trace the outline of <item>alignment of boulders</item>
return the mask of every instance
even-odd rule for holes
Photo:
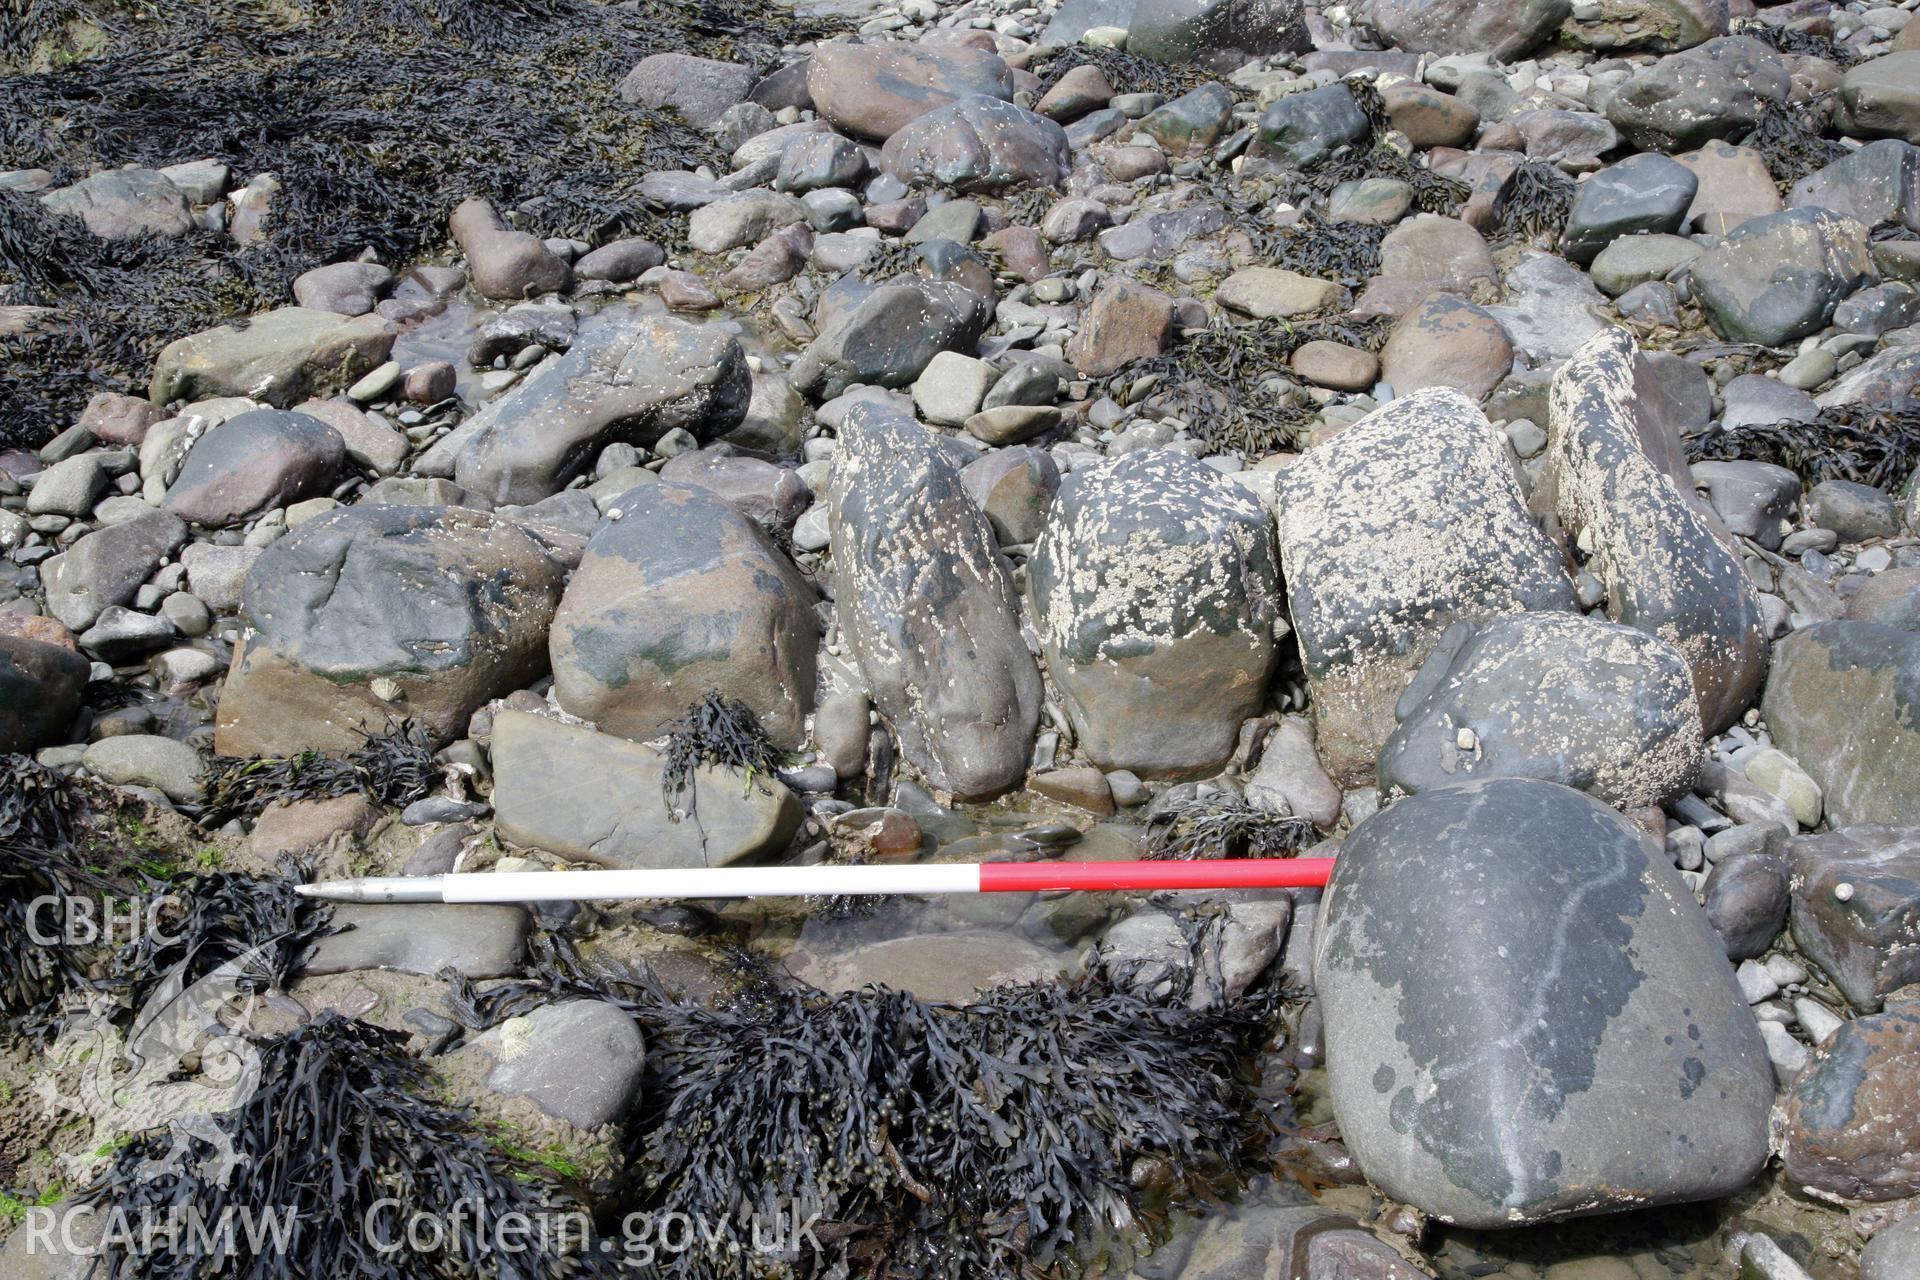
[[[1274,1150],[1338,1190],[1313,1207],[1270,1180],[1129,1274],[1219,1280],[1286,1262],[1308,1276],[1425,1274],[1455,1234],[1711,1200],[1711,1240],[1670,1241],[1675,1257],[1770,1280],[1920,1275],[1920,579],[1920,26],[1903,3],[1382,0],[1312,9],[1289,0],[864,0],[845,34],[781,50],[745,40],[647,57],[599,89],[642,121],[665,113],[712,142],[704,164],[649,158],[598,234],[546,239],[529,204],[448,189],[440,251],[410,262],[355,244],[293,276],[278,306],[156,342],[146,386],[101,391],[75,420],[26,423],[39,446],[0,454],[0,746],[195,833],[193,857],[306,858],[316,875],[1159,856],[1308,850],[1337,859],[1325,894],[1015,895],[862,914],[837,900],[785,907],[351,906],[305,958],[285,998],[383,1026],[421,1053],[457,1039],[441,981],[551,980],[555,957],[634,964],[696,1003],[796,980],[838,993],[885,985],[960,1004],[1008,983],[1096,982],[1200,1012],[1297,994],[1259,1068],[1328,1098],[1333,1121]],[[539,990],[442,1059],[453,1088],[606,1171],[650,1052],[628,1010],[574,981]],[[118,156],[104,140],[97,172],[0,171],[0,186],[114,256],[207,234],[273,247],[281,179],[207,157]],[[234,809],[232,777],[340,761],[407,731],[433,775],[393,811],[366,785]],[[61,318],[4,298],[0,339]]]

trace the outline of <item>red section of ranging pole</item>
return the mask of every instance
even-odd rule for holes
[[[980,865],[980,891],[1150,890],[1309,887],[1324,887],[1335,863],[1332,858],[1294,858],[1290,859],[1202,859],[1177,861],[986,863]]]

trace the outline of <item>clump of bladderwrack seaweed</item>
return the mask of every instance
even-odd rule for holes
[[[749,706],[711,689],[668,726],[666,738],[666,765],[662,777],[663,797],[671,813],[677,800],[685,796],[687,813],[697,813],[696,770],[704,766],[743,772],[748,787],[776,772],[784,755],[769,739]]]
[[[88,811],[83,793],[69,779],[21,754],[0,755],[0,1029],[9,1033],[46,1015],[63,993],[77,985],[91,986],[89,949],[72,943],[62,925],[70,903],[97,898],[109,885],[77,857],[72,846]]]
[[[418,725],[408,721],[379,733],[366,733],[362,746],[342,752],[305,751],[289,757],[252,758],[215,756],[208,761],[207,800],[200,816],[204,824],[216,827],[236,817],[253,818],[274,803],[360,795],[377,805],[403,807],[429,794],[441,775],[429,740]]]
[[[144,929],[121,947],[115,958],[115,972],[126,987],[129,1007],[144,1008],[156,991],[184,989],[231,962],[241,962],[230,976],[238,991],[252,995],[283,987],[305,951],[317,939],[333,931],[331,904],[296,894],[296,886],[310,879],[308,868],[288,862],[277,877],[234,872],[180,875],[157,887],[163,909],[155,919],[160,928]]]
[[[1783,194],[1802,178],[1850,154],[1846,147],[1821,135],[1827,122],[1823,112],[1833,95],[1823,95],[1804,103],[1779,102],[1768,99],[1761,100],[1761,115],[1754,129],[1740,143],[1757,151]]]
[[[428,1066],[405,1051],[401,1035],[328,1012],[290,1032],[257,1042],[258,1083],[235,1109],[209,1118],[219,1138],[172,1129],[149,1131],[119,1149],[102,1175],[78,1197],[109,1230],[96,1274],[111,1280],[280,1280],[285,1277],[455,1278],[489,1274],[507,1280],[542,1280],[577,1273],[564,1247],[581,1245],[578,1233],[539,1233],[579,1210],[552,1185],[541,1166],[516,1159],[489,1140],[464,1108],[442,1101]],[[144,1250],[130,1232],[116,1237],[114,1223],[168,1222],[208,1223],[215,1247],[203,1250],[187,1229]],[[285,1234],[272,1248],[250,1249],[236,1224],[237,1247],[216,1232],[223,1212],[243,1209]],[[381,1247],[404,1239],[412,1215],[426,1215],[446,1232],[438,1249],[396,1252]],[[511,1213],[535,1228],[510,1238],[502,1234]]]
[[[1687,440],[1690,460],[1748,460],[1772,463],[1796,472],[1807,484],[1837,478],[1899,493],[1920,464],[1920,404],[1908,403],[1885,407],[1854,403],[1824,407],[1813,421],[1729,428],[1716,424]]]
[[[1204,69],[1153,60],[1112,49],[1077,42],[1044,51],[1034,58],[1027,68],[1040,79],[1042,86],[1036,98],[1052,88],[1067,72],[1084,65],[1095,65],[1103,72],[1116,93],[1151,92],[1169,99],[1176,98],[1214,80]]]
[[[1277,858],[1295,856],[1316,838],[1311,820],[1260,808],[1239,797],[1222,793],[1163,802],[1153,807],[1146,816],[1150,834],[1147,854],[1152,858],[1184,860],[1231,857]]]
[[[720,1012],[676,1002],[643,1010],[649,1048],[640,1196],[648,1209],[723,1224],[740,1252],[697,1252],[659,1260],[663,1274],[694,1278],[853,1275],[945,1280],[1056,1275],[1162,1235],[1169,1212],[1225,1189],[1265,1145],[1252,1129],[1242,1065],[1270,1038],[1269,997],[1195,1009],[1178,1000],[1149,999],[1090,976],[1075,982],[998,989],[965,1006],[931,1003],[882,987],[831,995],[807,988],[784,989],[764,1000]],[[794,1205],[819,1213],[820,1254],[756,1256],[743,1220]]]
[[[94,391],[142,388],[158,347],[177,336],[284,303],[295,275],[371,248],[390,263],[415,260],[443,244],[449,208],[467,195],[487,196],[534,233],[597,242],[627,234],[660,234],[671,224],[639,198],[638,181],[649,170],[725,164],[711,139],[670,114],[626,104],[605,88],[651,52],[695,52],[772,69],[783,46],[832,33],[832,21],[770,16],[742,0],[684,4],[668,0],[296,0],[269,7],[243,0],[160,7],[103,0],[32,0],[0,29],[0,65],[20,72],[0,77],[0,169],[47,169],[60,185],[127,163],[157,167],[209,157],[229,164],[238,182],[269,172],[279,180],[262,242],[244,246],[211,229],[173,238],[102,243],[22,194],[0,199],[0,304],[48,308],[34,325],[0,334],[0,358],[14,375],[0,381],[0,444],[36,445],[69,422]],[[40,55],[76,20],[88,39],[50,59]]]
[[[1821,58],[1844,70],[1860,61],[1860,56],[1828,36],[1773,23],[1751,19],[1735,22],[1732,26],[1732,34],[1756,39],[1782,53]]]
[[[1576,192],[1576,183],[1556,166],[1543,161],[1529,161],[1519,165],[1505,181],[1495,202],[1496,233],[1499,238],[1537,240],[1547,243],[1557,243],[1565,228]]]
[[[1387,325],[1381,321],[1332,318],[1235,322],[1219,316],[1206,330],[1190,334],[1167,353],[1129,364],[1109,381],[1109,393],[1124,404],[1139,400],[1159,415],[1179,418],[1212,451],[1258,456],[1298,446],[1300,433],[1315,421],[1318,407],[1303,395],[1290,376],[1290,358],[1299,347],[1313,340],[1335,341],[1377,351],[1386,339]]]

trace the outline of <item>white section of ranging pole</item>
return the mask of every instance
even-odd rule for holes
[[[346,901],[478,903],[557,901],[740,898],[765,896],[904,895],[981,892],[979,864],[792,866],[743,866],[719,868],[606,870],[557,872],[459,873],[426,877],[377,877],[298,887],[303,895]]]

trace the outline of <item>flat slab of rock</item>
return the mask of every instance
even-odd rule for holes
[[[1022,637],[1010,566],[997,549],[988,521],[963,488],[960,460],[936,436],[906,416],[877,402],[855,404],[842,423],[830,482],[829,508],[835,599],[843,637],[903,752],[936,786],[966,797],[993,795],[1017,785],[1023,777],[1043,695],[1037,666]]]
[[[803,722],[812,705],[819,629],[813,590],[753,521],[719,497],[685,485],[659,482],[630,489],[611,510],[619,513],[596,530],[560,602],[549,641],[556,699],[566,712],[597,723],[603,731],[638,740],[654,737],[711,688],[748,705],[777,746],[796,748],[804,737]]]
[[[1743,714],[1756,695],[1767,661],[1766,633],[1758,595],[1722,524],[1695,495],[1674,421],[1675,409],[1627,332],[1612,328],[1596,336],[1555,374],[1550,395],[1549,452],[1555,503],[1563,526],[1588,552],[1587,569],[1606,586],[1609,618],[1660,637],[1681,651],[1691,670],[1705,732],[1718,733]]]
[[[1371,779],[1376,754],[1395,728],[1393,706],[1405,684],[1450,623],[1532,610],[1573,610],[1576,598],[1557,551],[1527,512],[1502,434],[1461,392],[1435,388],[1396,400],[1301,456],[1277,481],[1278,538],[1289,605],[1310,687],[1319,749],[1331,774],[1350,785]]]
[[[729,108],[745,100],[758,77],[752,67],[680,53],[654,54],[635,65],[621,82],[619,92],[623,101],[656,108],[671,108],[697,129],[710,129]]]
[[[1873,1011],[1895,990],[1920,981],[1920,828],[1858,824],[1842,830],[1798,837],[1788,844],[1788,857],[1793,876],[1791,927],[1796,943],[1858,1009]]]
[[[1777,743],[1798,761],[1822,788],[1829,822],[1839,827],[1863,823],[1910,824],[1920,820],[1920,689],[1920,634],[1873,622],[1845,619],[1820,623],[1794,632],[1777,643],[1761,709]]]
[[[1232,755],[1242,721],[1260,711],[1275,658],[1275,623],[1281,612],[1279,577],[1270,520],[1258,501],[1188,455],[1170,450],[1138,450],[1106,465],[1074,470],[1063,482],[1027,570],[1035,624],[1082,749],[1102,770],[1129,769],[1143,776],[1166,776],[1215,769]]]
[[[126,240],[145,236],[172,237],[186,234],[194,228],[193,212],[183,192],[162,173],[144,168],[108,169],[69,186],[46,192],[39,199],[53,212],[79,218],[93,235],[103,239]]]
[[[540,364],[517,389],[476,414],[454,468],[454,479],[463,488],[499,505],[534,503],[557,492],[609,444],[621,441],[649,447],[671,430],[682,427],[704,441],[725,433],[743,421],[752,392],[751,374],[738,341],[725,331],[658,316],[633,315],[607,320],[577,339],[566,354]]]
[[[77,539],[65,552],[44,562],[41,568],[49,613],[66,626],[78,632],[92,626],[107,608],[128,605],[155,570],[187,540],[187,525],[171,513],[156,511],[129,521],[104,527]]]
[[[382,732],[389,722],[410,716],[440,743],[465,735],[468,718],[486,701],[527,685],[547,670],[547,629],[561,593],[564,569],[511,520],[472,510],[374,505],[341,508],[301,525],[267,549],[247,574],[242,615],[246,628],[237,644],[217,712],[216,749],[232,756],[288,755],[306,749],[348,749],[362,744],[361,731]],[[400,703],[383,703],[369,687],[377,676],[392,679],[402,691]]]
[[[911,993],[923,1000],[970,1003],[977,995],[1001,986],[1054,981],[1078,976],[1083,966],[1077,953],[1051,951],[1001,932],[963,931],[951,933],[919,934],[868,943],[843,952],[796,951],[786,965],[795,978],[833,994],[859,989],[871,983]]]
[[[1552,783],[1508,778],[1431,791],[1398,802],[1360,824],[1344,843],[1316,923],[1316,986],[1324,1009],[1329,1083],[1343,1139],[1370,1180],[1384,1192],[1449,1222],[1473,1228],[1504,1227],[1635,1207],[1716,1198],[1742,1187],[1766,1162],[1774,1081],[1765,1046],[1715,933],[1663,851],[1617,812],[1587,796]]]
[[[431,977],[449,964],[470,979],[502,978],[518,974],[524,960],[529,917],[525,908],[516,904],[338,904],[332,922],[346,929],[318,940],[299,970],[303,975],[320,976],[370,969],[385,969]]]
[[[227,325],[175,340],[160,350],[148,393],[154,403],[163,405],[174,400],[196,401],[225,396],[244,396],[284,409],[306,398],[342,391],[387,361],[397,333],[378,315],[348,317],[332,312],[289,307],[252,316],[244,328]]]
[[[1576,614],[1530,613],[1477,624],[1457,623],[1443,637],[1399,702],[1400,724],[1382,750],[1378,770],[1382,793],[1411,793],[1492,777],[1534,778],[1574,787],[1621,809],[1664,803],[1687,791],[1706,753],[1690,673],[1679,651],[1653,635]]]
[[[492,741],[495,829],[509,842],[615,868],[719,867],[778,852],[785,847],[800,823],[801,807],[796,797],[776,779],[745,779],[739,773],[704,767],[696,771],[692,796],[677,796],[676,805],[694,804],[693,813],[669,812],[662,790],[667,757],[653,747],[525,712],[504,710],[495,719]]]

